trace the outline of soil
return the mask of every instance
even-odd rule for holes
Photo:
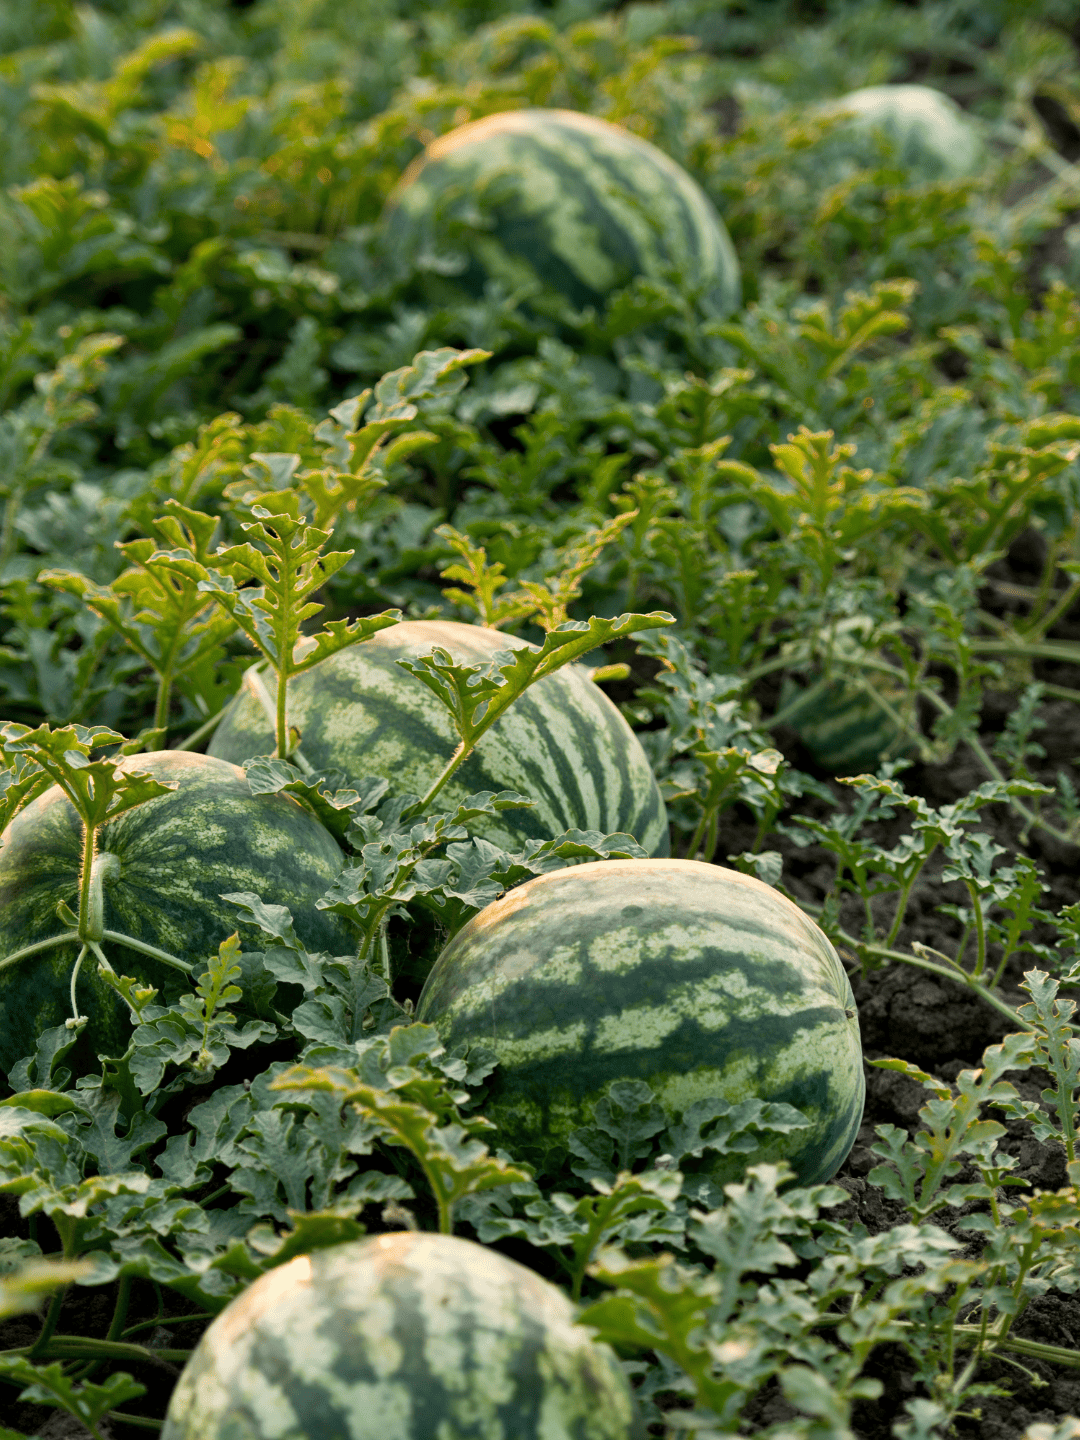
[[[898,1056],[951,1083],[964,1068],[977,1066],[982,1052],[1015,1027],[963,986],[899,964],[861,975],[855,965],[852,981],[860,1017],[865,1060]],[[970,1418],[957,1420],[956,1433],[966,1440],[1021,1440],[1028,1426],[1080,1416],[1080,1371],[1024,1360],[1024,1369],[996,1361],[985,1365],[978,1378],[1005,1393],[979,1397]],[[852,1199],[833,1214],[876,1234],[906,1222],[904,1211],[866,1178],[878,1160],[870,1150],[877,1125],[895,1125],[914,1133],[928,1092],[906,1076],[866,1065],[867,1105],[857,1142],[836,1179]],[[1052,912],[1080,898],[1077,882],[1080,849],[1034,830],[1023,847],[1021,819],[1005,805],[984,809],[979,825],[1010,852],[1025,848],[1040,863],[1048,888],[1043,904]],[[898,1346],[885,1346],[876,1351],[866,1372],[884,1382],[882,1398],[859,1406],[854,1429],[861,1440],[886,1440],[907,1399],[918,1393],[912,1363]],[[937,911],[942,903],[962,904],[966,897],[958,885],[942,885],[932,864],[917,886],[895,948],[904,952],[913,940],[949,952],[959,936],[959,923]],[[1047,752],[1032,768],[1033,778],[1053,786],[1061,769],[1080,779],[1080,708],[1072,700],[1050,700],[1038,712],[1047,725],[1034,736]],[[1080,1297],[1052,1289],[1032,1303],[1014,1327],[1016,1336],[1080,1350]],[[915,765],[901,776],[906,789],[937,806],[954,801],[988,778],[975,757],[960,751],[945,765]],[[1064,1152],[1037,1142],[1023,1122],[1009,1122],[1002,1148],[1019,1160],[1015,1173],[1033,1189],[1054,1191],[1066,1184]],[[833,858],[821,847],[800,849],[783,837],[768,840],[784,855],[783,882],[797,899],[820,905],[832,886]],[[1031,585],[1041,563],[1041,537],[1028,533],[1016,540],[1008,556],[988,573],[1004,590],[989,586],[982,598],[985,607],[1004,614],[1010,585]],[[990,751],[1016,703],[1016,693],[988,692],[982,708],[980,739]],[[743,1422],[749,1433],[795,1415],[775,1388],[762,1393]],[[1080,690],[1080,667],[1038,663],[1034,679]],[[1033,962],[1030,956],[1010,964],[1001,992],[1015,1006],[1029,999],[1017,986]],[[1037,1100],[1044,1083],[1035,1071],[1008,1076],[1025,1099]],[[1075,609],[1052,631],[1053,639],[1080,639],[1080,613]],[[841,913],[849,933],[857,933],[861,914],[851,901]],[[792,735],[787,746],[795,763],[811,770]],[[880,832],[887,844],[904,828],[899,820]],[[933,1221],[948,1229],[958,1216],[948,1210]],[[736,836],[730,849],[743,848]]]
[[[962,986],[898,964],[863,975],[851,957],[866,1060],[899,1056],[950,1082],[1009,1030],[1009,1022]],[[959,1419],[955,1431],[964,1440],[1021,1440],[1028,1426],[1080,1415],[1080,1371],[1025,1360],[1023,1369],[992,1361],[978,1376],[1002,1393],[979,1398],[970,1418]],[[896,1125],[914,1133],[927,1092],[905,1076],[866,1065],[867,1109],[855,1146],[836,1179],[851,1200],[833,1215],[876,1234],[907,1222],[902,1209],[866,1178],[877,1162],[871,1151],[877,1125]],[[861,1404],[854,1421],[858,1440],[887,1440],[906,1400],[918,1392],[912,1363],[898,1347],[884,1346],[874,1353],[867,1371],[884,1383],[881,1399]],[[896,948],[903,951],[914,941],[948,951],[959,935],[958,922],[937,910],[942,903],[962,904],[967,896],[957,885],[944,885],[931,865],[915,889]],[[1032,768],[1034,777],[1052,785],[1061,769],[1069,770],[1080,791],[1080,707],[1070,700],[1050,700],[1039,711],[1047,726],[1035,736],[1048,754]],[[1050,1290],[1030,1305],[1013,1330],[1031,1341],[1080,1348],[1080,1297]],[[945,765],[914,765],[901,776],[906,789],[939,806],[957,799],[988,778],[975,758],[960,751]],[[833,861],[822,847],[800,848],[785,836],[768,840],[784,855],[783,883],[796,899],[820,906],[832,887]],[[1033,830],[1025,848],[1040,862],[1049,890],[1043,901],[1049,910],[1080,900],[1077,879],[1080,850]],[[1019,1159],[1017,1174],[1033,1189],[1054,1190],[1066,1183],[1062,1152],[1038,1143],[1021,1122],[1009,1122],[1003,1148]],[[45,1440],[88,1440],[84,1428],[43,1407],[8,1401],[6,1391],[0,1423]],[[62,1329],[68,1333],[104,1334],[112,1306],[111,1287],[104,1290],[74,1290],[65,1305]],[[123,1407],[131,1413],[161,1416],[178,1370],[163,1359],[152,1366],[130,1367],[148,1395]],[[1032,585],[1041,539],[1027,534],[988,574],[1003,585]],[[1005,805],[984,809],[979,827],[1012,852],[1021,848],[1022,821]],[[757,1397],[742,1420],[747,1435],[795,1415],[772,1386]],[[981,739],[991,750],[1016,702],[1015,693],[989,692],[982,710]],[[202,1321],[149,1329],[143,1342],[151,1348],[190,1348],[198,1338]],[[0,1349],[32,1343],[40,1322],[30,1315],[0,1323]],[[134,1285],[129,1324],[158,1315],[159,1296],[142,1283]],[[1036,679],[1080,690],[1080,668],[1056,664],[1035,666]],[[754,826],[733,816],[726,828],[724,850],[735,855],[752,845]],[[0,1234],[27,1234],[13,1200],[0,1195]],[[777,744],[801,770],[814,768],[791,732],[774,736]],[[1018,1006],[1028,998],[1016,988],[1031,960],[1010,965],[1002,990]],[[1042,1086],[1036,1071],[1010,1076],[1025,1098],[1036,1099]],[[1080,639],[1080,606],[1052,632],[1053,638]],[[189,1307],[170,1292],[161,1293],[165,1318],[181,1317]],[[143,1432],[114,1421],[101,1440],[132,1440]],[[989,586],[982,603],[1001,614],[1009,604],[1008,595]],[[823,800],[801,803],[802,812],[825,817],[830,808]],[[889,844],[904,828],[901,818],[881,829],[881,839]],[[859,929],[855,905],[841,913],[850,931]],[[949,1210],[933,1221],[948,1229],[958,1216]],[[846,806],[851,791],[835,783],[838,806]]]

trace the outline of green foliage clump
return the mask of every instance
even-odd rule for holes
[[[1076,1291],[1080,1221],[1075,1010],[1080,901],[1051,891],[1047,860],[1080,840],[1076,766],[1048,761],[1055,705],[1080,701],[1080,646],[1067,625],[1080,591],[1080,262],[1070,145],[1080,108],[1071,8],[964,0],[817,6],[661,0],[616,9],[599,0],[212,4],[207,0],[0,4],[0,718],[0,821],[60,783],[85,827],[81,882],[46,945],[72,942],[125,1001],[132,1023],[128,1048],[72,1079],[81,1022],[75,968],[71,1015],[12,1070],[0,1109],[0,1188],[20,1230],[0,1240],[0,1317],[46,1315],[0,1354],[3,1393],[68,1412],[99,1440],[106,1425],[157,1426],[132,1367],[182,1364],[200,1327],[261,1273],[311,1249],[402,1225],[504,1241],[583,1303],[582,1321],[620,1349],[651,1431],[848,1440],[881,1385],[869,1372],[879,1346],[902,1354],[917,1390],[890,1424],[897,1440],[944,1440],[994,1393],[989,1366],[1078,1366],[1076,1350],[1025,1339],[1018,1322],[1046,1290]],[[417,980],[445,939],[504,890],[565,863],[640,854],[633,837],[572,831],[506,854],[473,832],[484,820],[531,797],[488,793],[440,810],[443,783],[527,686],[571,661],[587,666],[638,728],[670,808],[674,854],[731,864],[800,897],[855,971],[905,965],[967,990],[1010,1031],[949,1081],[900,1059],[881,1062],[929,1091],[913,1134],[878,1126],[869,1178],[901,1218],[879,1235],[845,1218],[845,1189],[795,1187],[782,1167],[757,1167],[722,1189],[706,1178],[708,1154],[746,1155],[803,1117],[756,1101],[666,1114],[645,1085],[613,1087],[554,1184],[541,1186],[482,1119],[489,1053],[450,1054],[410,1015]],[[472,118],[523,106],[561,106],[603,116],[660,145],[704,187],[732,234],[744,275],[744,308],[718,320],[676,278],[639,280],[581,311],[536,286],[463,291],[460,230],[408,261],[388,247],[379,216],[401,173],[431,139]],[[350,955],[309,954],[283,908],[235,893],[237,934],[191,967],[190,989],[173,1004],[115,966],[101,919],[100,825],[161,792],[120,755],[203,744],[253,660],[274,722],[275,754],[249,758],[248,784],[304,804],[348,854],[325,905],[356,932]],[[479,622],[536,644],[471,668],[436,650],[405,667],[444,705],[458,741],[425,797],[312,771],[286,710],[287,677],[403,616]],[[914,79],[962,103],[984,157],[973,176],[919,175],[886,130],[851,132],[830,104],[855,89]],[[1051,1193],[1019,1182],[1005,1122],[1059,1154],[1066,1184]],[[783,865],[803,850],[832,881],[816,907]],[[963,772],[965,793],[933,804],[919,789],[931,766]],[[77,1300],[110,1287],[105,1332],[83,1334]],[[926,895],[951,942],[922,944],[911,918]],[[995,735],[986,715],[1002,691],[1011,705]],[[792,1417],[760,1428],[763,1395]]]

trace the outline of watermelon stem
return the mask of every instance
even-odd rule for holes
[[[69,943],[78,938],[76,932],[68,931],[62,934],[37,942],[11,953],[0,960],[0,972],[9,967],[34,954],[61,944]]]
[[[455,749],[444,768],[432,783],[418,806],[417,813],[427,809],[439,792],[472,751],[473,745],[466,746],[465,742],[461,740]]]
[[[171,747],[179,751],[187,751],[194,750],[197,745],[214,733],[224,717],[227,705],[206,720],[181,743]]]
[[[78,976],[84,959],[90,948],[89,943],[85,943],[81,948],[71,973],[70,990],[70,999],[72,1011],[72,1017],[68,1024],[70,1028],[79,1029],[89,1017],[80,1017],[78,1007],[76,990]]]
[[[78,928],[79,938],[84,940],[101,938],[91,933],[93,928],[92,909],[92,888],[94,876],[94,864],[96,857],[96,826],[89,824],[83,816],[83,850],[80,877],[80,889],[78,911]]]
[[[837,936],[840,942],[859,955],[884,960],[894,960],[958,982],[973,990],[992,1007],[1015,1024],[1019,1019],[1016,1009],[998,995],[983,981],[953,962],[946,956],[941,957],[947,964],[936,963],[922,955],[914,955],[857,940],[841,931]],[[935,955],[941,952],[933,951]]]
[[[126,946],[187,974],[193,974],[193,966],[152,945],[119,932],[104,930],[101,939]]]

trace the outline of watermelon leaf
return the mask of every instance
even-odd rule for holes
[[[380,1082],[362,1079],[360,1070],[296,1066],[276,1078],[269,1087],[301,1098],[311,1092],[329,1093],[337,1106],[354,1105],[386,1143],[406,1149],[418,1164],[436,1202],[440,1232],[450,1234],[453,1230],[455,1204],[461,1199],[511,1182],[528,1180],[529,1173],[492,1154],[475,1133],[490,1126],[478,1117],[462,1122],[456,1106],[463,1093],[450,1091],[444,1078],[433,1070],[429,1059],[422,1070],[414,1062],[442,1049],[436,1033],[430,1026],[408,1026],[393,1030],[386,1042],[390,1064]],[[419,1051],[411,1043],[403,1055],[393,1053],[415,1038],[422,1045]]]
[[[147,1388],[125,1373],[113,1372],[102,1385],[86,1381],[76,1384],[65,1374],[61,1364],[35,1365],[25,1358],[11,1355],[0,1357],[0,1373],[8,1381],[25,1386],[20,1395],[20,1399],[62,1410],[84,1425],[95,1440],[104,1440],[98,1426],[100,1421],[124,1402],[144,1395]]]
[[[104,620],[159,677],[153,725],[166,732],[174,686],[191,677],[207,662],[216,663],[224,656],[224,644],[237,629],[236,622],[212,602],[191,575],[181,575],[159,556],[160,542],[187,549],[198,563],[207,565],[210,544],[218,523],[216,518],[199,513],[172,499],[165,502],[169,513],[151,522],[159,540],[143,538],[116,545],[131,566],[106,587],[97,584],[84,574],[68,570],[42,571],[39,582],[80,598],[87,607]]]
[[[42,1299],[60,1287],[86,1277],[93,1267],[86,1261],[68,1261],[31,1257],[0,1273],[0,1317],[5,1319],[13,1315],[31,1313],[39,1308]]]
[[[191,536],[168,552],[158,551],[151,558],[157,566],[187,582],[221,606],[276,674],[276,699],[267,696],[267,709],[275,725],[276,757],[286,760],[298,746],[287,725],[287,680],[309,668],[318,661],[399,621],[402,615],[396,609],[351,621],[332,621],[313,636],[303,637],[301,626],[325,608],[309,598],[351,557],[353,551],[323,552],[331,533],[308,522],[301,514],[299,496],[293,491],[273,491],[253,498],[251,519],[240,526],[252,538],[240,544],[219,547],[213,556],[201,552]]]
[[[641,615],[623,614],[611,620],[593,616],[589,621],[565,621],[548,631],[541,647],[499,652],[486,664],[458,665],[448,651],[436,646],[430,654],[396,662],[428,687],[444,705],[459,736],[459,744],[449,762],[417,806],[425,810],[482,736],[530,685],[597,648],[640,631],[674,625],[674,617],[664,611]]]

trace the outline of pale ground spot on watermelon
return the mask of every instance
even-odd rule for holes
[[[357,1440],[424,1440],[442,1433],[513,1436],[525,1440],[617,1440],[630,1435],[632,1408],[628,1388],[609,1354],[573,1323],[573,1310],[563,1294],[499,1254],[447,1237],[403,1234],[299,1258],[259,1281],[215,1322],[202,1341],[173,1398],[164,1440],[211,1440],[226,1412],[240,1435],[269,1440],[300,1440],[301,1436],[344,1433]]]

